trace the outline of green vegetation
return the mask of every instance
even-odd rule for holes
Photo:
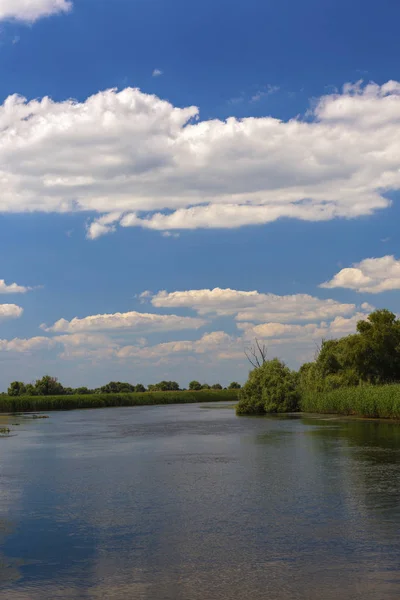
[[[290,412],[298,410],[299,397],[298,384],[298,378],[297,374],[286,367],[284,363],[277,359],[273,359],[252,370],[246,383],[240,393],[240,399],[237,409],[237,414],[262,414],[267,413]]]
[[[323,340],[315,362],[303,364],[298,373],[292,371],[277,359],[266,361],[265,347],[260,347],[256,339],[256,344],[250,351],[251,362],[255,367],[250,373],[249,378],[239,395],[240,400],[237,406],[237,414],[262,414],[274,412],[315,412],[387,418],[400,418],[400,385],[394,385],[400,383],[400,320],[388,310],[384,309],[372,312],[366,320],[359,321],[357,325],[357,333],[335,340]]]
[[[354,387],[346,387],[333,390],[326,392],[310,392],[303,394],[301,402],[301,408],[303,412],[330,414],[336,414],[358,416],[373,418],[400,419],[400,384],[392,384],[390,385],[366,385]]]
[[[142,393],[146,392],[145,386],[140,383],[135,385],[125,382],[116,382],[112,381],[102,387],[94,389],[90,389],[86,387],[73,388],[65,387],[59,382],[57,378],[46,375],[34,383],[26,384],[24,382],[16,381],[12,382],[8,389],[7,395],[11,397],[30,396],[54,396],[77,395],[109,394]],[[174,381],[162,381],[155,384],[149,384],[147,392],[180,392],[181,390],[178,383]],[[223,390],[222,386],[218,383],[211,386],[205,383],[201,384],[196,381],[192,381],[189,385],[190,391],[211,390]],[[239,389],[240,385],[236,382],[232,382],[228,389]]]
[[[38,396],[0,396],[0,411],[9,413],[63,410],[110,407],[174,404],[228,401],[226,402],[237,402],[237,390],[203,390],[196,391],[127,393],[115,394],[90,394],[70,395],[66,394],[55,396],[46,395]]]

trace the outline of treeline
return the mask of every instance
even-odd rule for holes
[[[382,308],[371,313],[366,320],[360,320],[357,325],[357,332],[339,339],[323,340],[314,361],[302,365],[298,372],[291,370],[281,361],[277,359],[260,361],[260,365],[250,372],[248,380],[240,392],[240,399],[237,409],[237,414],[259,414],[279,412],[294,412],[302,410],[321,412],[328,412],[334,406],[339,406],[337,398],[341,399],[342,405],[346,407],[346,414],[357,414],[372,413],[379,416],[379,396],[375,393],[354,392],[358,389],[400,383],[400,320],[391,312]],[[361,396],[369,399],[374,398],[374,410],[369,406],[361,413]],[[397,414],[398,397],[392,414]],[[342,390],[342,394],[331,395],[337,390]],[[354,397],[354,409],[350,406]],[[386,406],[385,415],[389,414]],[[336,403],[332,405],[334,397]]]
[[[173,392],[186,391],[184,387],[181,389],[178,383],[174,381],[162,381],[158,383],[148,385],[147,390],[144,385],[140,383],[135,385],[125,382],[111,382],[101,387],[93,389],[86,387],[81,387],[75,388],[63,386],[56,377],[46,375],[34,383],[25,384],[24,382],[16,381],[12,382],[8,388],[7,395],[12,397],[21,396],[45,396],[88,395],[136,393],[153,392]],[[232,382],[227,388],[223,388],[221,384],[217,383],[212,385],[202,384],[197,381],[191,381],[189,385],[189,391],[214,390],[228,389],[233,390],[242,388],[238,382]]]

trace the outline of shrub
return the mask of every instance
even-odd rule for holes
[[[251,371],[248,380],[242,389],[239,394],[240,401],[237,407],[237,414],[256,414],[290,412],[294,412],[299,410],[299,404],[300,396],[298,382],[298,374],[292,371],[277,358],[267,361],[261,366]]]

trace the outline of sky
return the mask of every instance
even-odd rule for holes
[[[56,376],[66,385],[98,387],[113,379],[147,384],[165,379],[187,386],[191,379],[211,383],[245,382],[250,366],[243,351],[257,338],[268,346],[268,358],[279,357],[294,369],[313,358],[322,339],[347,335],[376,307],[400,313],[400,79],[398,27],[400,8],[398,1],[290,0],[218,0],[0,0],[0,391],[16,380],[31,382],[45,374]]]

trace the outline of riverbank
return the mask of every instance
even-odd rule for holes
[[[236,402],[238,398],[238,390],[201,390],[200,391],[154,392],[113,394],[74,395],[52,396],[0,396],[0,413],[9,413],[65,410],[112,407],[181,404],[225,401],[230,402]]]
[[[369,385],[354,387],[341,388],[327,392],[307,392],[302,395],[301,402],[301,411],[305,413],[332,414],[369,418],[392,419],[400,419],[400,384],[393,384],[391,385]]]

